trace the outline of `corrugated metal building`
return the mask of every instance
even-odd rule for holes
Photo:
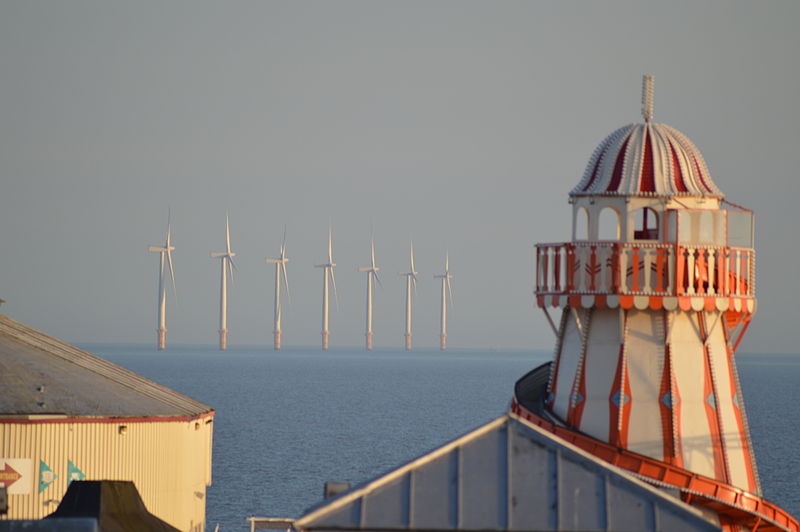
[[[194,532],[204,530],[206,490],[211,481],[211,461],[214,412],[212,408],[0,314],[0,484],[6,484],[9,496],[9,519],[37,519],[54,512],[71,480],[132,480],[150,512],[179,529]]]
[[[707,531],[719,530],[715,514],[707,518],[698,510],[579,449],[512,414],[499,418],[391,472],[313,508],[293,523],[297,531],[398,530],[556,530],[651,531],[662,530]]]

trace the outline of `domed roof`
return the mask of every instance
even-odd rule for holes
[[[667,125],[649,122],[652,115],[652,77],[646,75],[643,94],[643,106],[644,124],[631,124],[614,131],[597,147],[589,161],[581,181],[571,192],[570,196],[601,195],[644,196],[696,196],[722,198],[723,194],[714,184],[700,151],[683,133]]]
[[[713,182],[702,155],[693,143],[679,131],[666,125],[646,123],[642,124],[630,124],[615,131],[600,144],[591,157],[580,183],[571,192],[571,196],[596,195],[665,196],[689,196],[722,197],[722,193]]]

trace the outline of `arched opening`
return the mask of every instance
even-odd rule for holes
[[[575,240],[588,240],[589,236],[589,215],[587,209],[584,207],[580,207],[577,211],[575,221]]]
[[[605,207],[600,212],[598,219],[598,239],[601,240],[614,241],[619,240],[620,234],[620,220],[618,212],[614,209],[609,207]]]
[[[659,221],[658,214],[652,209],[646,207],[638,210],[634,214],[634,240],[657,240],[659,237]]]

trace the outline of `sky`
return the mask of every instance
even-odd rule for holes
[[[403,346],[403,272],[408,271],[408,247],[413,238],[419,277],[414,312],[415,346],[438,346],[438,280],[449,251],[455,303],[449,315],[448,344],[454,347],[553,349],[554,336],[533,298],[533,245],[569,239],[570,207],[566,201],[597,144],[615,128],[640,120],[641,75],[655,75],[655,119],[683,131],[700,149],[726,198],[756,211],[759,311],[740,349],[747,352],[797,353],[798,252],[800,139],[799,2],[542,2],[480,1],[114,2],[80,1],[0,2],[0,298],[7,300],[0,312],[65,340],[75,342],[155,342],[158,258],[147,246],[163,244],[169,209],[171,213],[177,298],[168,299],[168,343],[215,344],[218,325],[219,263],[209,253],[223,250],[225,215],[229,212],[236,269],[229,310],[230,345],[271,345],[273,267],[263,260],[276,255],[286,226],[291,303],[283,313],[284,346],[318,346],[321,326],[321,269],[331,223],[339,309],[331,311],[331,346],[363,345],[366,276],[355,268],[368,265],[371,226],[382,283],[375,300],[375,345],[381,349]]]

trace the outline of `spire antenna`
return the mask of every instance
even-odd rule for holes
[[[652,119],[653,113],[654,75],[643,75],[642,94],[642,114],[645,121],[648,122]]]

